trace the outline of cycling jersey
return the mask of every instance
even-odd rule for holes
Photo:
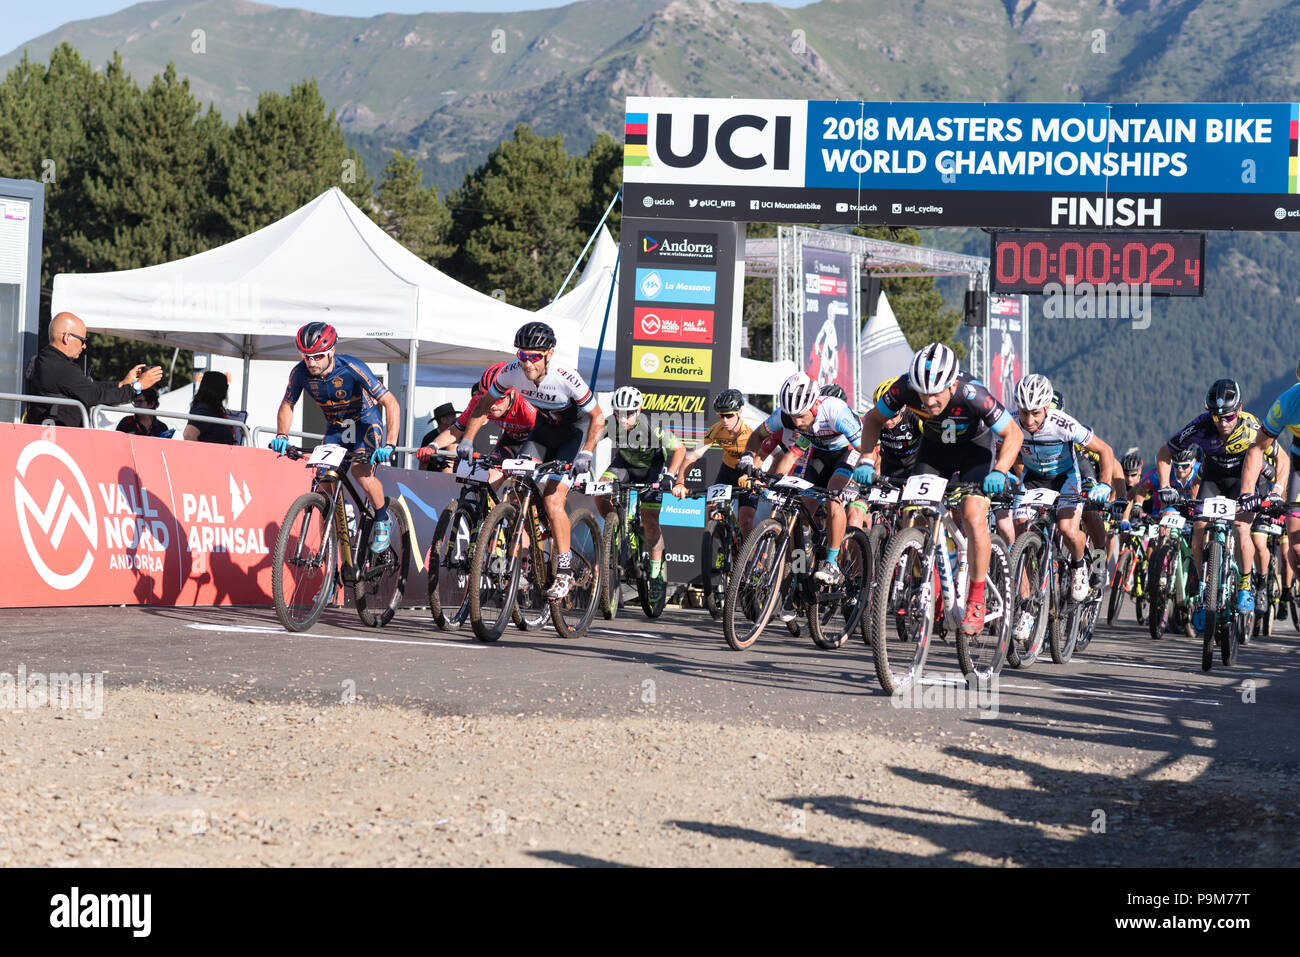
[[[602,438],[608,438],[612,441],[615,452],[614,458],[635,469],[645,469],[656,456],[676,449],[682,443],[673,432],[658,425],[652,425],[649,417],[643,412],[639,413],[635,423],[630,429],[623,429],[616,414],[605,420]]]
[[[504,441],[513,443],[526,438],[535,428],[537,412],[530,402],[515,393],[511,406],[502,417],[489,419],[502,427]],[[477,403],[471,403],[460,415],[453,426],[464,433]]]
[[[882,428],[879,441],[881,472],[893,479],[897,476],[909,474],[916,461],[921,443],[921,431],[919,419],[911,409],[905,409],[900,423],[892,428]]]
[[[735,468],[745,449],[753,428],[742,420],[740,434],[733,434],[722,421],[716,422],[704,435],[700,445],[705,446],[716,446],[722,449],[724,466]]]
[[[382,425],[382,412],[378,403],[389,391],[373,374],[365,363],[348,355],[336,354],[332,369],[327,375],[313,376],[309,373],[304,362],[297,363],[291,371],[284,398],[291,406],[296,403],[304,388],[317,403],[330,426],[340,427],[351,421],[360,426]]]
[[[907,408],[912,409],[919,418],[922,437],[927,440],[941,442],[948,445],[967,442],[981,437],[991,430],[1000,436],[1011,422],[1011,416],[999,401],[965,371],[961,371],[956,381],[956,387],[947,406],[938,415],[928,415],[921,406],[921,397],[911,386],[907,376],[902,376],[883,394],[876,407],[882,416],[889,420]]]
[[[1234,477],[1239,477],[1246,452],[1254,441],[1261,424],[1252,414],[1243,411],[1229,436],[1225,440],[1220,437],[1210,412],[1204,412],[1171,438],[1167,444],[1171,450],[1178,451],[1194,447],[1202,449],[1204,463],[1203,478],[1213,482]]]
[[[552,424],[569,423],[589,414],[598,407],[590,387],[580,375],[559,367],[552,367],[539,383],[533,383],[524,373],[521,362],[516,359],[504,367],[489,390],[493,398],[503,398],[508,389],[514,389],[536,409],[539,418]]]
[[[1052,478],[1078,469],[1074,452],[1076,446],[1086,445],[1093,437],[1093,431],[1062,411],[1053,409],[1048,411],[1039,430],[1031,433],[1028,429],[1023,429],[1024,437],[1019,456],[1029,473]]]
[[[778,407],[763,424],[770,433],[783,428],[806,437],[814,448],[828,451],[844,449],[849,446],[859,446],[861,438],[861,421],[855,412],[841,399],[831,396],[817,399],[813,409],[815,415],[811,424],[803,428],[796,426],[792,419]]]
[[[1275,438],[1280,435],[1283,428],[1289,429],[1295,439],[1300,439],[1300,383],[1286,390],[1272,405],[1263,424],[1263,432]]]

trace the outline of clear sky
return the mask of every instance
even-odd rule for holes
[[[0,19],[0,52],[7,52],[70,21],[95,18],[121,10],[133,5],[125,0],[53,0],[43,3],[4,0],[5,11]],[[297,3],[282,2],[269,5],[294,8],[303,8],[330,15],[367,17],[385,13],[408,13],[449,11],[504,12],[565,6],[563,0],[433,0],[305,0]],[[812,0],[778,0],[779,6],[796,7],[807,5]]]

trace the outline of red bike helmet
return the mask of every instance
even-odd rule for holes
[[[311,322],[302,326],[297,333],[296,342],[297,348],[300,353],[309,355],[326,352],[334,347],[337,340],[337,332],[332,325],[322,322]]]

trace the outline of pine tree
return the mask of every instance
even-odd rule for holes
[[[417,256],[437,267],[450,257],[455,248],[447,241],[451,226],[451,214],[439,198],[437,188],[421,186],[423,174],[413,158],[394,150],[385,168],[378,189],[377,203],[371,214],[375,222]]]

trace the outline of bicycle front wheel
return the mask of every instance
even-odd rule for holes
[[[845,580],[836,590],[836,601],[820,603],[809,610],[808,619],[810,635],[817,646],[826,649],[834,649],[842,646],[849,636],[860,627],[860,618],[866,605],[872,573],[872,559],[871,544],[866,532],[859,528],[853,527],[846,530],[839,556],[839,566]]]
[[[869,615],[862,618],[864,628],[868,628],[877,678],[883,690],[890,696],[909,687],[920,678],[934,625],[936,596],[933,575],[928,573],[925,549],[925,534],[919,527],[898,530],[889,540],[878,577],[878,590]]]
[[[474,547],[469,580],[469,617],[477,639],[484,642],[493,642],[499,639],[510,619],[519,584],[521,563],[518,555],[512,556],[510,550],[518,517],[518,509],[510,503],[502,503],[494,507],[480,528]]]
[[[429,570],[428,593],[432,618],[439,629],[445,631],[457,630],[468,614],[468,591],[473,540],[473,514],[463,507],[449,511],[445,509],[436,526]]]
[[[1015,668],[1027,668],[1035,662],[1041,652],[1050,614],[1050,604],[1048,593],[1050,578],[1045,562],[1045,543],[1039,532],[1027,531],[1016,538],[1008,559],[1012,572],[1011,577],[1012,589],[1011,640],[1008,644],[1007,659]]]
[[[1133,554],[1130,550],[1126,549],[1122,551],[1116,566],[1110,589],[1107,616],[1107,624],[1112,626],[1122,607],[1129,570],[1133,560]]]
[[[557,631],[563,638],[579,638],[585,634],[594,616],[600,599],[604,554],[600,527],[594,515],[587,509],[578,509],[570,515],[570,549],[572,556],[571,570],[573,582],[568,594],[562,599],[550,602],[551,615]],[[552,555],[552,573],[559,567],[555,564],[558,557]]]
[[[600,584],[600,600],[602,617],[606,620],[614,620],[620,608],[622,584],[619,548],[621,524],[620,517],[617,511],[613,511],[605,518],[602,540],[603,545],[602,549],[605,560],[605,573]]]
[[[754,643],[768,622],[781,595],[781,584],[786,572],[787,561],[783,527],[776,519],[766,519],[755,527],[744,543],[729,582],[723,609],[724,636],[732,650],[745,650]]]
[[[273,552],[272,591],[277,617],[286,630],[295,632],[308,630],[314,625],[335,593],[336,533],[326,496],[309,491],[301,495],[291,504],[277,534]]]
[[[1202,630],[1202,671],[1207,672],[1213,667],[1214,649],[1216,642],[1221,601],[1223,565],[1223,545],[1219,542],[1208,542],[1205,547],[1205,573],[1202,580],[1205,599],[1204,606],[1204,622]]]
[[[1148,621],[1149,632],[1153,640],[1160,640],[1163,636],[1175,603],[1172,593],[1177,559],[1176,549],[1168,544],[1157,548],[1148,562],[1149,571],[1147,592],[1150,600],[1150,609]]]
[[[732,565],[731,536],[726,521],[712,518],[705,526],[703,539],[701,583],[705,606],[714,621],[721,620],[728,577]]]

